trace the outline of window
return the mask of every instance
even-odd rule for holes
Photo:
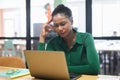
[[[12,47],[11,45],[14,45],[14,52],[15,50],[14,54],[15,52],[14,56],[18,56],[19,57],[24,58],[23,54],[23,50],[27,49],[26,48],[26,39],[25,41],[26,33],[26,9],[25,0],[0,0],[0,56],[10,56],[14,53],[12,51],[10,54],[6,55],[4,54],[8,53],[8,51],[5,51],[8,49],[5,49],[5,45],[6,43],[4,42],[8,41],[9,42],[10,40],[10,44],[8,42],[7,47]],[[12,48],[9,48],[9,52],[12,50]],[[24,39],[22,38],[20,37],[24,37]]]
[[[93,19],[92,23],[93,21],[92,25],[93,23],[93,34],[95,37],[104,36],[113,36],[114,34],[114,32],[118,34],[116,35],[120,35],[120,14],[119,16],[120,12],[120,0],[93,0],[93,4],[92,7],[93,11],[92,13]]]
[[[15,36],[20,37],[25,37],[26,35],[26,19],[25,15],[26,17],[25,4],[25,0],[17,0],[19,1],[13,0],[0,0],[0,12],[1,16],[0,19],[0,23],[3,25],[0,25],[1,32],[0,37],[17,37]]]

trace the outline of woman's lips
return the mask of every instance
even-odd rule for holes
[[[66,32],[61,32],[60,35],[64,35],[65,33]]]

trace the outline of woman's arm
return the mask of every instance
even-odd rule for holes
[[[40,35],[39,38],[38,50],[45,50],[46,44],[45,43],[45,39],[49,32],[51,32],[53,30],[53,26],[50,24],[52,21],[52,19],[46,23],[42,25],[42,30]]]
[[[98,74],[100,69],[99,64],[99,60],[97,52],[94,45],[93,37],[91,35],[87,36],[87,38],[85,40],[85,45],[87,56],[88,64],[87,65],[73,66],[68,66],[69,70],[69,72],[71,72],[81,74]]]
[[[46,43],[44,43],[40,42],[38,46],[38,50],[45,50],[54,51],[56,49],[53,48],[54,44],[53,45],[54,41],[53,39],[55,38],[53,38],[51,39]]]

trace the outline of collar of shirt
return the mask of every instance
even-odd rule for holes
[[[83,44],[84,40],[83,42],[82,34],[81,33],[76,31],[76,36],[75,43],[82,44]],[[62,44],[64,43],[63,37],[62,39],[59,35],[59,43]]]
[[[75,42],[79,44],[83,44],[84,42],[83,37],[82,39],[82,34],[80,32],[76,32],[76,38]]]

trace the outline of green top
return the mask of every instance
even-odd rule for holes
[[[64,40],[59,36],[56,37],[50,40],[47,45],[46,50],[59,51],[63,51],[65,52],[66,62],[67,60],[68,69],[70,73],[83,74],[93,74],[95,75],[99,73],[99,69],[100,69],[99,65],[99,61],[97,52],[94,45],[93,36],[92,38],[91,34],[87,33],[76,32],[76,38],[74,46],[70,49],[68,47]],[[45,50],[45,43],[39,43],[38,49],[41,50]]]

